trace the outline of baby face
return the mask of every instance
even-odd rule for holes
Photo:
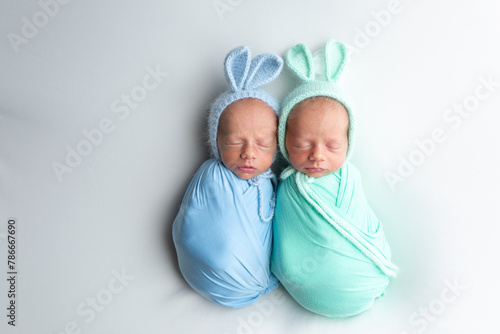
[[[256,176],[266,171],[272,164],[277,148],[277,116],[271,107],[261,100],[252,98],[246,98],[232,103],[223,111],[220,117],[217,138],[217,144],[220,156],[225,166],[241,179],[247,180]]]
[[[347,111],[342,104],[333,99],[324,97],[317,97],[302,101],[293,108],[288,118],[285,139],[285,144],[289,157],[291,163],[295,169],[308,175],[317,178],[334,172],[340,169],[345,161],[348,145],[348,137],[349,119]]]

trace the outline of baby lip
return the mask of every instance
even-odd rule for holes
[[[250,165],[241,165],[243,166],[238,166],[238,168],[240,171],[247,172],[252,172],[256,170],[256,168]]]
[[[307,167],[306,170],[313,173],[316,172],[324,172],[326,169],[318,167]]]

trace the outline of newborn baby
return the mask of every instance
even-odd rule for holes
[[[231,89],[217,98],[212,105],[209,116],[209,143],[213,158],[207,161],[201,166],[192,180],[183,199],[180,210],[173,224],[173,237],[182,274],[189,285],[201,295],[217,303],[232,307],[241,307],[253,303],[261,294],[266,293],[277,287],[278,281],[270,271],[270,257],[272,237],[271,223],[274,212],[276,180],[270,168],[277,150],[277,116],[278,104],[272,96],[256,88],[273,80],[281,72],[282,60],[278,56],[270,54],[260,55],[251,60],[248,48],[239,46],[227,55],[225,62],[226,79]]]
[[[345,62],[346,51],[343,44],[329,40],[324,52],[325,80],[317,80],[311,53],[304,45],[300,44],[289,50],[286,56],[287,65],[304,83],[290,93],[284,101],[279,123],[279,144],[284,157],[292,164],[281,175],[282,181],[279,186],[274,221],[274,240],[272,256],[272,271],[295,300],[310,311],[329,317],[344,317],[358,314],[370,308],[376,298],[382,296],[391,276],[395,275],[396,268],[390,261],[391,253],[381,224],[367,202],[363,193],[359,171],[347,161],[352,150],[355,129],[352,111],[345,102],[337,84]]]

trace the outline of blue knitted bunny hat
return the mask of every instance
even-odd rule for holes
[[[227,106],[235,101],[247,98],[255,98],[267,103],[279,116],[279,104],[277,100],[268,93],[258,88],[274,80],[279,74],[283,65],[283,61],[279,56],[272,54],[263,54],[256,56],[252,61],[249,48],[245,46],[240,46],[229,52],[225,59],[225,77],[230,89],[219,96],[213,103],[209,113],[208,126],[209,144],[212,156],[220,160],[217,144],[217,133],[220,116]]]
[[[326,44],[324,50],[324,76],[325,80],[316,79],[316,70],[311,52],[305,45],[299,44],[289,50],[286,55],[286,61],[288,66],[299,78],[303,83],[294,89],[283,101],[278,130],[278,138],[280,150],[286,159],[289,160],[288,154],[285,144],[285,136],[288,116],[295,105],[309,98],[322,96],[333,98],[342,104],[348,112],[349,119],[347,160],[351,154],[354,141],[355,123],[352,110],[346,102],[338,83],[340,77],[347,61],[347,54],[345,45],[337,41],[329,40]]]

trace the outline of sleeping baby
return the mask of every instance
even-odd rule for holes
[[[270,270],[270,258],[272,238],[272,221],[275,205],[276,179],[270,169],[277,150],[277,112],[279,108],[277,101],[268,93],[257,88],[276,78],[281,70],[283,61],[277,55],[261,54],[252,60],[248,47],[240,47],[233,50],[226,56],[225,65],[226,79],[231,89],[217,98],[212,105],[209,116],[209,144],[213,158],[203,163],[193,178],[184,196],[180,210],[173,224],[173,237],[181,272],[188,284],[201,295],[222,305],[233,307],[241,307],[251,304],[261,295],[277,287],[278,281]]]
[[[352,151],[355,127],[352,111],[344,99],[337,82],[342,72],[346,59],[345,46],[338,42],[328,40],[323,56],[324,78],[316,79],[315,65],[310,50],[301,44],[290,49],[286,55],[287,66],[303,81],[301,85],[291,92],[284,100],[279,123],[278,136],[280,148],[284,157],[292,164],[281,175],[282,181],[278,189],[274,222],[274,240],[271,264],[272,271],[295,300],[310,311],[329,317],[344,317],[356,315],[369,309],[377,298],[383,295],[391,276],[395,275],[396,268],[390,261],[391,253],[380,222],[366,200],[362,187],[360,173],[348,160]]]

